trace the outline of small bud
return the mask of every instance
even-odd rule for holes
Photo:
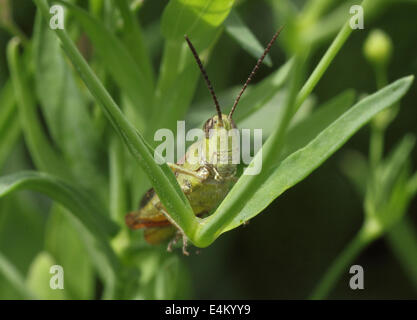
[[[370,63],[378,65],[386,65],[389,61],[391,57],[392,51],[392,42],[389,36],[382,30],[376,29],[371,32],[367,38],[364,45],[363,50],[365,56]]]

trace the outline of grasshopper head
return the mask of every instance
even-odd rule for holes
[[[222,119],[223,120],[219,121],[219,117],[220,116],[216,115],[211,118],[207,120],[203,127],[203,129],[207,138],[209,138],[210,134],[210,130],[212,130],[212,132],[217,132],[222,129],[224,129],[227,131],[237,128],[232,118],[231,119],[228,115],[222,114]]]
[[[236,171],[236,164],[239,163],[240,157],[240,142],[238,130],[232,118],[227,115],[222,114],[222,119],[220,120],[217,114],[206,121],[203,128],[205,135],[205,160],[211,164],[221,178],[226,178],[234,175]]]

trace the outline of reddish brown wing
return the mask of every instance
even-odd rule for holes
[[[160,219],[158,215],[158,219],[148,218],[139,218],[136,210],[135,212],[128,213],[125,217],[125,221],[128,227],[132,229],[136,229],[160,227],[166,227],[171,225],[171,224],[166,218]]]
[[[140,202],[139,211],[135,211],[128,213],[125,217],[125,221],[127,226],[132,229],[142,229],[162,227],[166,227],[171,225],[171,224],[162,213],[157,215],[151,216],[145,216],[141,215],[141,209],[147,205],[156,194],[153,188],[150,188],[145,194],[142,198]]]

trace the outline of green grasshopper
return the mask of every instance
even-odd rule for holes
[[[225,150],[219,149],[218,141],[222,139],[230,140],[229,130],[236,129],[232,116],[242,95],[278,36],[283,28],[280,28],[272,38],[261,57],[258,61],[238,95],[228,116],[222,113],[212,85],[193,45],[187,36],[184,37],[192,52],[204,78],[215,104],[217,114],[206,121],[203,127],[204,137],[191,145],[182,159],[175,164],[168,163],[184,193],[188,199],[195,215],[201,217],[205,216],[214,210],[225,197],[236,179],[237,164],[233,164],[231,145],[226,143]],[[128,227],[132,229],[144,229],[145,240],[150,244],[158,244],[173,237],[168,246],[168,251],[172,251],[172,247],[182,235],[183,240],[183,254],[188,255],[186,250],[187,240],[186,236],[172,224],[168,213],[152,187],[143,197],[138,210],[127,214],[125,220]],[[193,156],[201,157],[196,161],[188,161]],[[227,161],[219,161],[220,159],[225,157]],[[214,144],[216,148],[208,148]],[[198,153],[199,149],[206,152]]]

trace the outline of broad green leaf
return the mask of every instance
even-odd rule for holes
[[[154,161],[154,156],[150,151],[146,142],[137,130],[130,124],[121,111],[79,52],[64,30],[56,29],[55,32],[61,40],[65,50],[76,67],[90,91],[97,100],[100,106],[110,122],[131,153],[138,162],[151,181],[162,202],[170,213],[173,220],[183,227],[185,232],[191,232],[194,226],[194,215],[188,201],[177,182],[175,176],[166,164],[159,165]],[[49,16],[47,1],[35,0],[45,19]]]
[[[198,50],[203,50],[207,48],[211,42],[213,35],[229,14],[235,1],[233,0],[215,0],[211,1],[199,0],[171,0],[164,11],[161,24],[162,32],[166,39],[177,41],[183,41],[184,35],[187,34],[193,42],[193,43]]]
[[[256,59],[259,59],[262,55],[265,49],[251,31],[245,24],[235,10],[232,10],[228,17],[224,22],[225,28],[226,33],[227,33],[240,44],[241,47]],[[272,61],[269,55],[267,55],[264,60],[263,63],[270,67],[272,66]]]
[[[0,274],[2,274],[17,291],[21,294],[23,298],[28,299],[35,299],[36,296],[25,283],[25,281],[23,277],[14,265],[0,252]]]
[[[136,107],[140,114],[144,116],[149,114],[150,105],[152,105],[152,97],[153,89],[152,84],[141,69],[138,66],[126,48],[115,35],[105,28],[98,19],[92,16],[87,12],[76,6],[64,1],[56,1],[64,5],[69,8],[76,18],[83,26],[85,31],[94,45],[97,53],[102,60],[104,65],[108,69],[123,92],[127,94],[131,101]]]
[[[65,209],[57,205],[54,205],[49,216],[45,233],[45,249],[53,257],[57,264],[61,265],[65,271],[65,294],[68,299],[90,299],[94,298],[94,276],[89,254],[80,237],[79,232],[68,217],[68,212],[65,212]]]
[[[51,267],[57,264],[51,256],[46,252],[41,252],[34,260],[30,266],[26,282],[28,287],[41,299],[46,300],[63,300],[67,299],[65,284],[65,268],[63,276],[64,289],[52,289],[50,285],[51,278],[55,275],[50,273]]]
[[[293,153],[280,163],[277,167],[270,171],[270,176],[258,190],[247,202],[245,206],[232,222],[223,232],[234,228],[256,215],[266,207],[276,198],[285,191],[304,179],[335,152],[356,132],[379,112],[391,106],[401,98],[408,90],[413,80],[411,76],[396,81],[388,86],[365,98],[351,108],[320,133],[317,137],[304,147]]]

